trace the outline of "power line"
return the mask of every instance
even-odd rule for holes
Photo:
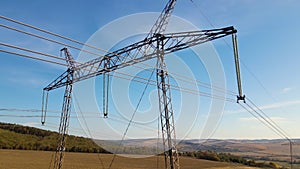
[[[16,46],[0,42],[1,45],[25,51],[34,53],[57,59],[68,61],[67,59],[60,57],[55,56],[53,55],[47,54],[40,52],[28,49],[23,48]],[[219,87],[214,86],[214,87],[209,86],[203,82],[201,82],[198,80],[195,81],[197,82],[197,85],[207,88],[211,89],[215,89],[214,88],[219,91],[225,92],[227,91]],[[189,81],[192,80],[196,80],[195,79],[189,78],[187,78],[187,79],[191,79],[189,80],[185,80],[185,79],[180,78],[178,79],[187,83],[194,84],[192,81]],[[23,54],[18,54],[16,55],[27,57],[33,59],[40,60],[42,60],[36,57],[31,56],[27,56]],[[51,63],[55,63],[58,64],[59,62],[52,61],[44,59],[41,61],[46,61]],[[2,51],[4,52],[12,54],[17,54],[12,52],[7,51]],[[142,68],[138,66],[135,67],[137,67],[148,71],[148,69]],[[140,78],[142,77],[136,76],[131,76],[134,77]],[[59,64],[64,66],[67,64]],[[74,61],[77,63],[82,64],[82,63]],[[122,74],[121,72],[117,72],[117,73]],[[233,95],[231,91],[230,95]],[[185,76],[180,76],[183,77]],[[203,85],[204,84],[206,85]]]
[[[63,66],[67,66],[67,64],[65,64],[54,61],[44,59],[33,56],[31,56],[27,55],[14,52],[12,52],[0,49],[0,52],[2,52],[15,55],[22,57],[33,59],[41,61],[50,63],[59,65]]]
[[[224,98],[217,97],[215,96],[211,96],[208,94],[204,95],[202,92],[202,94],[198,93],[198,91],[195,92],[195,90],[193,91],[185,91],[185,90],[189,90],[187,89],[183,89],[184,91],[188,93],[194,94],[202,96],[211,97],[211,98],[224,99]],[[29,118],[36,117],[41,117],[39,116],[18,116],[19,117],[31,117]],[[180,91],[181,91],[181,88],[178,86],[174,86],[176,87],[172,89],[176,89]],[[234,102],[234,101],[232,98],[231,100],[227,99],[225,100],[228,101]],[[145,82],[134,80],[132,81],[135,81],[145,83]],[[40,59],[37,58],[33,58],[38,60]],[[149,84],[152,85],[157,86],[154,84]],[[121,78],[120,75],[119,78]],[[7,114],[6,117],[8,117]],[[18,117],[16,116],[14,116],[14,117]],[[50,117],[52,116],[47,116]],[[11,115],[10,117],[12,117]],[[92,116],[91,118],[93,118]]]
[[[291,141],[285,134],[276,127],[276,125],[275,125],[271,122],[265,117],[262,115],[250,105],[246,103],[246,106],[251,109],[254,113],[251,112],[251,111],[241,104],[238,104],[243,108],[263,124],[266,126],[279,136],[289,141]]]
[[[57,65],[67,66],[67,64],[65,64],[49,60],[43,59],[37,57],[21,54],[0,49],[0,52],[4,52],[10,54],[12,54],[27,58],[38,60],[50,63],[59,64]],[[197,91],[190,89],[179,87],[180,86],[170,85],[174,88],[172,89],[182,90],[186,91],[188,93],[198,92],[201,96],[209,97],[217,99],[223,99],[223,96],[211,95],[208,93]],[[116,73],[133,77],[145,80],[146,79],[139,76],[134,76],[124,73],[116,71],[114,72]],[[130,80],[135,81],[137,80],[131,79],[127,79]],[[48,56],[47,54],[43,54],[43,55]],[[155,81],[153,80],[149,80],[153,82]],[[151,85],[155,85],[156,87],[156,84],[151,84]],[[28,50],[29,51],[28,49],[24,49],[24,50]],[[10,46],[12,45],[8,45],[6,46]],[[33,51],[31,52],[35,52],[37,51]],[[117,76],[115,77],[119,77],[121,76]],[[18,48],[20,47],[15,47]],[[141,81],[136,81],[139,82]],[[51,56],[50,54],[49,56]],[[154,82],[156,83],[156,81]]]
[[[82,49],[81,49],[77,47],[72,46],[65,43],[60,42],[49,38],[43,37],[39,35],[31,33],[15,28],[11,27],[6,25],[0,24],[0,26],[11,30],[31,36],[41,39],[54,43],[64,46],[74,49],[87,53],[98,56],[102,57],[104,56],[96,53],[95,53]]]
[[[47,54],[40,52],[24,48],[23,48],[16,46],[5,43],[0,42],[0,46],[1,45],[8,47],[13,48],[24,51],[33,53],[45,56],[56,59],[62,60],[66,61],[64,60],[68,60],[67,59],[60,57],[48,54]]]
[[[78,41],[65,36],[60,35],[56,33],[50,32],[50,31],[39,28],[32,25],[27,24],[23,22],[18,21],[4,16],[0,16],[0,18],[16,23],[33,29],[49,34],[66,40],[82,45],[87,46],[91,48],[106,52],[108,52],[108,51],[91,45],[83,43]]]
[[[81,108],[77,100],[75,93],[73,93],[74,99],[76,104],[78,108],[82,118],[83,118],[84,124],[85,125],[90,136],[91,138],[92,134],[91,136],[91,130],[90,132],[88,125],[87,127],[87,123],[85,119],[85,118],[82,113]],[[99,160],[102,167],[103,169],[104,167],[104,165],[102,159],[99,154],[98,152],[97,154],[98,160]]]
[[[288,134],[278,125],[269,117],[268,116],[261,108],[259,108],[249,97],[248,100],[252,105],[254,105],[257,110],[258,110],[272,122],[281,132],[283,132],[286,137],[289,138]]]
[[[277,131],[286,139],[290,141],[290,140],[285,131],[282,130],[268,115],[264,113],[262,109],[261,109],[257,106],[250,100],[248,99],[251,104],[255,106],[255,108],[254,108],[248,104],[247,103],[245,104],[249,107],[255,112],[262,118]],[[258,112],[257,111],[258,109],[261,113],[261,114]]]
[[[223,100],[233,102],[235,102],[235,100],[233,99],[220,96],[216,95],[211,95],[210,93],[202,92],[201,92],[197,90],[186,88],[181,87],[177,85],[170,85],[171,87],[171,89],[186,93],[192,94],[195,95],[207,97],[215,99]],[[128,78],[116,75],[111,74],[110,76],[115,76],[115,77],[127,80],[129,80],[145,84],[149,84],[153,86],[156,86],[156,81],[150,79],[150,81],[148,78],[148,82],[142,81],[143,80],[147,80],[145,78],[138,76],[134,76],[126,73],[118,72],[117,71],[114,73],[136,78],[141,79],[141,80],[133,79]],[[31,110],[13,109],[0,109],[0,111],[5,111],[3,110],[10,111],[29,111]],[[40,110],[33,110],[36,111],[42,111]],[[54,112],[58,112],[60,111],[56,111]],[[49,112],[51,112],[50,110]]]
[[[156,162],[157,164],[156,165],[157,169],[159,169],[159,145],[160,131],[160,127],[159,129],[160,125],[160,115],[158,112],[158,116],[157,121],[158,119],[157,124],[158,124],[157,127],[157,137],[156,152],[156,157],[157,155]]]
[[[201,92],[197,90],[186,88],[181,87],[177,85],[172,85],[170,84],[172,90],[176,90],[182,92],[191,94],[200,96],[207,97],[215,99],[223,100],[227,101],[236,102],[234,99],[228,98],[222,96],[214,95],[209,94],[211,93]],[[134,81],[137,82],[146,84],[147,82],[134,79],[124,77],[112,74],[109,75],[112,76],[123,79],[128,80]],[[150,80],[149,84],[153,86],[156,86],[156,80],[154,84],[154,80]],[[134,76],[124,73],[122,73],[122,75],[126,75],[130,77],[136,77],[138,76]],[[145,78],[138,77],[138,78],[143,80]],[[115,71],[117,74],[120,73]],[[151,82],[153,83],[150,83]]]
[[[285,139],[289,142],[290,150],[290,160],[291,168],[293,168],[293,152],[292,148],[293,142],[285,133],[279,126],[264,113],[260,108],[256,106],[256,108],[262,112],[270,121],[269,121],[264,117],[261,115],[253,108],[248,104],[246,103],[247,106],[258,115],[262,118],[263,119],[261,119],[255,115],[250,111],[247,109],[242,105],[241,106],[251,114],[265,125],[275,132],[276,134]]]
[[[256,109],[260,111],[264,116],[265,117],[261,117],[267,122],[271,124],[268,125],[272,125],[275,130],[281,133],[284,138],[290,140],[285,131],[281,128],[269,117],[252,101],[248,98],[249,102],[256,107]],[[254,78],[264,90],[268,95],[274,99],[272,95],[270,93],[262,83],[257,77],[248,67],[239,57],[239,60],[243,65],[245,68]],[[211,22],[209,18],[205,15],[201,9],[196,3],[192,1],[195,5],[197,7],[198,7],[201,14],[213,28],[215,28],[214,24]],[[232,49],[232,48],[229,44],[224,38],[223,40],[226,44],[228,47],[228,48]],[[251,107],[249,107],[259,115],[261,116],[263,116],[256,111],[256,110]],[[248,103],[247,105],[249,106]]]
[[[118,54],[102,49],[91,45],[85,44],[76,40],[60,35],[43,29],[32,26],[33,25],[26,24],[22,22],[14,20],[13,19],[2,16],[0,16],[0,18],[26,26],[43,32],[46,33],[53,35],[60,38],[74,42],[78,44],[87,46],[91,48],[106,52],[117,56],[125,58],[124,57]],[[59,42],[51,39],[42,37],[35,34],[27,33],[29,32],[22,31],[18,29],[3,25],[0,24],[0,26],[2,26],[8,29],[14,30],[32,36],[39,38],[41,38],[48,41],[63,45],[74,49],[78,50],[95,55],[104,57],[103,56],[89,51],[80,49],[76,47]],[[235,94],[235,92],[230,91],[226,89],[221,88],[216,86],[213,86],[209,84],[201,82],[197,80],[197,82],[202,84],[205,86],[202,86],[207,88],[207,87],[211,88],[214,87],[215,89],[216,90],[221,91],[225,91]],[[140,63],[147,66],[151,67],[153,66],[144,63]],[[186,76],[183,76],[181,75],[179,76],[190,79]],[[176,74],[177,73],[169,73],[172,74],[176,75]],[[137,63],[137,61],[133,60],[133,61]],[[142,68],[143,70],[143,66],[138,68]],[[195,80],[196,79],[191,79],[193,80]],[[177,74],[178,76],[180,74]]]
[[[143,91],[138,102],[134,111],[128,124],[126,128],[122,137],[122,139],[120,143],[118,148],[122,145],[126,135],[133,120],[142,100],[148,87],[150,81],[154,73],[155,69],[153,69],[153,70],[149,78],[148,77],[148,82],[145,86]],[[116,155],[115,153],[113,157],[113,158],[109,166],[110,169],[115,159]]]
[[[2,26],[6,28],[30,35],[36,37],[41,38],[48,41],[63,45],[70,47],[74,49],[80,50],[82,50],[76,47],[65,44],[51,39],[42,37],[38,35],[33,34],[13,28],[3,25],[0,24],[0,26]],[[208,84],[201,82],[198,80],[195,81],[197,81],[197,85],[199,85],[206,88],[210,88],[212,89],[214,88],[219,91],[228,91],[227,89],[223,89],[219,87],[215,86],[212,86]],[[11,47],[12,47],[23,50],[30,51],[34,53],[41,53],[39,52],[38,52],[22,48],[11,45],[9,45]],[[149,70],[136,65],[128,64],[144,70],[149,71]],[[186,78],[191,80],[191,79],[185,76],[173,73],[170,73],[178,76]],[[83,51],[92,54],[100,56],[104,57],[103,56],[98,54],[92,53],[88,51],[84,50],[81,51]],[[52,56],[48,54],[43,54],[42,52],[42,55],[53,57],[53,56]],[[193,83],[188,80],[184,80],[186,82],[191,83]],[[231,93],[232,96],[234,92],[230,91],[228,92]],[[123,57],[124,56],[118,55],[119,57]],[[55,58],[59,58],[55,56],[54,57]],[[67,60],[65,59],[60,59],[63,60]],[[192,79],[193,80],[195,80],[196,79]],[[77,63],[79,63],[78,61]],[[80,64],[82,64],[81,62]],[[148,64],[147,66],[149,66]],[[8,43],[7,45],[8,46]],[[126,62],[125,63],[126,65]],[[201,84],[203,85],[200,85]]]
[[[69,116],[72,118],[79,118],[77,119],[84,118],[97,118],[106,119],[106,118],[99,115],[102,113],[98,112],[94,113],[87,112],[83,112],[81,111],[80,113],[82,116],[76,115],[78,116]],[[39,118],[42,116],[38,115],[29,115],[11,114],[0,114],[1,117],[12,117],[29,118]],[[0,109],[0,111],[11,112],[33,112],[33,113],[37,112],[41,112],[41,110],[21,109]],[[129,121],[125,119],[127,118],[122,118],[113,114],[110,114],[110,116],[108,119],[115,121],[116,121],[128,124],[126,123]],[[51,115],[46,117],[53,118],[62,117],[59,115]],[[131,122],[134,124],[136,124],[141,126],[143,124],[133,121]],[[96,114],[94,115],[84,116],[82,115],[85,114]],[[62,111],[54,111],[51,113],[59,113]],[[74,113],[76,112],[72,112],[70,113]]]
[[[1,18],[11,21],[16,23],[21,24],[24,26],[30,27],[37,30],[42,31],[42,32],[50,34],[64,39],[69,40],[76,43],[81,44],[81,42],[75,41],[69,38],[56,34],[55,34],[51,32],[40,29],[24,23],[20,22],[4,17],[1,16]],[[258,108],[255,104],[252,103],[257,109],[261,111],[262,115],[263,113],[266,117],[261,116],[267,123],[269,119],[269,126],[270,125],[274,128],[276,129],[277,128],[278,131],[276,132],[282,133],[280,134],[285,135],[284,131],[282,131],[278,130],[278,127],[280,130],[280,126],[279,128],[276,123],[272,121],[268,116],[266,116],[264,112]],[[201,93],[201,92],[189,89],[180,88],[179,90],[187,90],[189,91]],[[247,103],[245,104],[259,115],[259,113],[252,107],[248,104]],[[212,98],[217,97],[221,97],[219,98],[224,99],[223,97],[219,96],[207,95],[207,96]],[[17,29],[13,28],[10,30],[14,30],[21,32],[22,33],[26,32],[24,31],[16,30]],[[11,27],[0,25],[9,29],[11,28]],[[31,35],[35,35],[27,32],[27,33],[24,34],[26,34]],[[39,36],[35,36],[43,39],[44,37]],[[205,95],[208,93],[203,94],[203,93],[201,94]],[[174,86],[177,87],[179,88],[179,86]],[[82,45],[84,45],[83,42]],[[275,125],[275,126],[272,125],[276,124]],[[213,26],[211,23],[210,24]],[[45,40],[47,39],[46,37]],[[228,43],[227,44],[229,47]],[[103,49],[98,49],[101,50]],[[42,59],[37,59],[40,60]],[[50,63],[49,60],[48,62]],[[147,85],[149,84],[148,82]],[[70,47],[69,45],[68,47]],[[99,56],[101,56],[100,54]],[[270,119],[271,121],[270,123]],[[288,138],[287,136],[286,138]],[[272,124],[273,123],[275,124]]]
[[[217,99],[225,99],[221,96],[215,95],[211,95],[211,94],[194,90],[193,89],[183,88],[176,85],[170,85],[172,88],[173,89],[180,91],[185,91],[186,93],[195,94],[196,91],[197,95],[202,96],[209,97]],[[3,50],[0,49],[0,52],[2,52],[10,54],[16,55],[27,58],[38,60],[42,61],[56,64],[64,66],[66,66],[68,65],[57,62],[49,60],[39,58],[32,56],[21,54],[13,52],[11,52]],[[132,77],[137,78],[144,80],[146,79],[144,78],[139,76],[135,76],[128,74],[116,71],[115,72],[115,73],[125,75]],[[114,75],[110,75],[116,77],[125,79],[142,83],[145,83],[141,81],[139,81],[134,79],[124,78],[120,76]],[[155,83],[157,82],[153,80],[149,80],[151,81]],[[156,86],[156,84],[149,84],[152,85]],[[225,98],[228,100],[228,99],[230,100],[229,98]]]
[[[0,111],[13,112],[13,111],[24,112],[40,112],[43,110],[35,109],[25,109],[11,108],[0,108]],[[50,113],[60,113],[60,111],[49,110]]]
[[[8,117],[25,118],[40,118],[40,115],[24,115],[12,114],[14,115],[10,114],[0,114],[0,117]],[[116,122],[128,124],[128,120],[124,120],[124,118],[122,118],[115,116],[114,118],[110,117],[111,118],[108,118],[108,120],[111,120]],[[84,119],[87,118],[95,119],[96,118],[103,119],[107,119],[107,118],[106,118],[99,116],[84,116],[80,117],[76,116],[70,116],[70,118]],[[134,125],[138,125],[140,129],[141,128],[150,130],[151,128],[151,131],[155,131],[157,130],[152,128],[146,127],[142,127],[142,124],[132,121],[131,123]],[[48,116],[46,117],[53,118],[57,118],[62,116]]]
[[[60,134],[64,134],[62,136],[63,140],[61,141],[63,145],[59,147],[60,157],[59,167],[60,169],[61,163],[63,150],[60,148],[64,148],[64,143],[65,143],[64,139],[64,135],[66,133],[69,122],[66,120],[68,119],[64,120],[68,123],[63,123],[64,118],[61,118],[61,123],[59,124],[63,124],[63,129],[62,131],[64,132],[61,132],[61,127],[62,125],[60,125]],[[166,11],[165,12],[166,16],[171,16],[166,14],[168,14],[168,11],[173,11],[170,9],[173,9],[172,5],[168,6],[165,7]],[[168,104],[170,103],[171,100],[167,101],[164,98],[164,104],[166,113],[168,110]],[[63,108],[66,104],[66,106],[71,107],[70,102],[64,102],[64,105]],[[171,140],[171,136],[168,132],[168,139],[169,143]],[[159,18],[160,19],[156,22],[161,21],[162,23],[166,21],[166,19],[162,20]],[[166,125],[168,125],[169,127],[169,122],[167,118],[166,120]],[[176,157],[177,158],[177,154],[176,145],[175,147],[174,146],[175,150]],[[69,92],[68,94],[72,93],[71,92],[71,88],[68,92],[66,89],[66,93]],[[175,4],[176,1],[171,1],[169,2],[173,2],[169,4]],[[172,124],[174,120],[172,112],[171,111],[172,117]],[[64,97],[68,99],[67,101],[71,100],[70,99],[69,95],[68,97]],[[176,159],[176,160],[170,163],[173,164],[178,160]],[[67,109],[66,114],[70,113],[69,112],[69,109]],[[170,158],[172,161],[172,155],[170,152]],[[162,107],[162,103],[160,101],[160,108]],[[162,76],[161,75],[161,79],[164,80],[164,77]],[[167,154],[165,152],[165,158],[167,158]],[[29,34],[33,35],[33,34],[27,32],[28,36]],[[175,132],[173,129],[174,136],[175,138]],[[162,91],[163,90],[165,89],[163,85]],[[41,38],[41,36],[37,36],[39,35],[35,36]],[[169,84],[168,86],[168,90],[170,88]],[[161,25],[159,28],[160,29],[162,29]],[[157,25],[154,25],[154,29],[156,26]],[[138,52],[140,51],[136,51],[135,54]],[[162,26],[166,26],[166,24],[165,24]],[[145,47],[147,47],[150,45],[146,46],[145,44]],[[165,144],[165,139],[164,141],[164,146]],[[161,62],[164,64],[164,61]],[[62,112],[62,114],[64,113],[66,112]],[[160,67],[165,67],[163,66],[162,66]],[[166,75],[165,75],[166,77],[168,76]],[[169,102],[169,103],[167,103],[165,102]],[[129,122],[129,124],[128,127],[130,124]],[[170,143],[169,146],[170,148]],[[49,39],[48,37],[47,39]],[[171,10],[168,10],[169,9]],[[163,16],[163,13],[162,14]],[[163,55],[162,56],[163,58]],[[71,82],[72,84],[72,81]],[[147,85],[148,87],[148,84]],[[166,165],[167,167],[167,164]]]
[[[215,97],[216,98],[220,96],[213,96],[208,94],[207,96],[212,98]],[[219,98],[224,99],[223,97],[218,98],[221,99]],[[198,91],[196,91],[196,92],[200,92]],[[177,85],[176,87],[178,88]],[[186,88],[185,90],[187,90]],[[180,90],[180,89],[179,88],[179,90]],[[203,94],[203,93],[202,92],[202,94]],[[194,91],[194,92],[195,92],[195,91]]]
[[[38,115],[25,115],[9,114],[0,114],[0,117],[9,117],[24,118],[39,118],[42,116]],[[70,118],[93,118],[91,119],[98,118],[102,118],[104,117],[98,116],[88,116],[82,117],[74,116],[70,116]],[[57,118],[62,116],[57,116],[49,115],[51,116],[47,116],[47,118]]]
[[[255,114],[247,108],[241,104],[239,102],[238,104],[249,113],[263,124],[270,129],[279,136],[282,137],[282,135],[275,130],[272,126],[268,125],[268,123],[262,118],[260,118],[256,115],[260,115],[256,113],[257,114]],[[251,107],[250,108],[251,110]]]
[[[157,132],[157,129],[154,128],[149,126],[146,126],[142,124],[137,123],[133,121],[132,120],[132,125],[139,128],[140,129],[141,129],[153,132]],[[124,118],[121,118],[117,116],[116,115],[113,119],[112,117],[107,118],[103,118],[103,119],[113,122],[125,124],[128,124],[129,120],[124,120]],[[77,133],[81,133],[83,129],[81,128],[71,127],[71,129],[75,129],[73,130],[77,132]],[[103,133],[97,130],[88,129],[92,132],[90,133],[97,134],[102,134],[103,136]],[[50,122],[46,123],[52,125],[52,127],[57,127],[57,124],[55,124]],[[113,136],[112,134],[111,136]]]
[[[40,109],[28,109],[12,108],[0,108],[0,112],[35,112],[39,113],[43,111]],[[47,110],[47,113],[51,113],[55,114],[57,113],[61,113],[61,110]],[[84,112],[84,114],[98,114],[102,112],[100,112]],[[76,112],[72,112],[70,113],[74,113]]]

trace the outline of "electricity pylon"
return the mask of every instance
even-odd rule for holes
[[[100,75],[104,75],[110,72],[141,62],[152,59],[157,58],[156,72],[160,114],[165,160],[165,169],[180,169],[178,154],[176,146],[176,139],[174,119],[174,113],[172,107],[172,102],[170,90],[170,82],[166,64],[165,63],[165,55],[197,45],[230,35],[235,35],[236,31],[233,26],[218,29],[195,31],[172,33],[164,33],[172,12],[173,12],[176,0],[169,0],[163,11],[145,39],[137,42],[115,51],[108,53],[102,57],[96,58],[82,64],[75,65],[69,64],[68,70],[61,75],[46,87],[43,90],[47,93],[43,99],[43,115],[46,115],[48,91],[50,91],[65,86],[66,86],[59,130],[60,138],[60,143],[57,149],[54,168],[60,169],[62,166],[63,156],[65,149],[65,138],[68,130],[71,102],[72,84],[84,80]],[[42,117],[42,123],[45,123],[45,117]],[[66,58],[69,52],[65,50]],[[69,58],[70,63],[74,63],[72,59]],[[236,57],[237,48],[233,48],[236,49],[234,57]]]

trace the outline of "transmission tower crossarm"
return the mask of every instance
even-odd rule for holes
[[[62,87],[66,85],[68,80],[68,71],[66,71],[63,73],[58,77],[54,80],[42,90],[46,91],[50,91],[54,89],[56,89]]]
[[[181,50],[200,44],[224,37],[228,35],[238,32],[232,27],[227,27],[218,29],[195,31],[184,32],[174,33],[170,33],[162,35],[160,34],[156,34],[151,37],[125,47],[110,53],[102,57],[97,58],[76,66],[73,70],[74,70],[73,83],[80,81],[99,75],[129,66],[138,63],[155,58],[157,52],[156,43],[163,40],[165,48],[164,49],[165,55],[174,52]],[[64,73],[47,86],[44,90],[51,90],[65,86],[67,83],[67,72]],[[152,47],[148,49],[147,53],[143,50],[143,46],[147,46],[149,45]]]
[[[236,33],[238,31],[232,26],[228,27],[224,28],[207,30],[193,31],[185,32],[173,33],[163,34],[165,41],[165,54],[166,54],[181,50],[194,46],[211,41],[217,39]]]

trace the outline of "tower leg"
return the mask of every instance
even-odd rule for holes
[[[160,41],[158,42],[157,59],[157,82],[159,102],[159,107],[161,122],[163,142],[165,159],[165,168],[168,169],[178,169],[180,168],[178,154],[176,146],[176,138],[174,120],[174,115],[172,107],[169,80],[169,76],[166,70],[167,69],[164,61],[163,42],[164,41]]]
[[[62,111],[60,121],[59,131],[59,135],[58,146],[55,153],[54,165],[54,169],[61,169],[64,155],[66,142],[66,138],[68,133],[69,121],[71,109],[71,103],[72,85],[72,72],[69,72],[68,79],[69,83],[66,86],[64,95]]]

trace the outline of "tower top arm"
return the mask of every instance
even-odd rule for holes
[[[172,13],[174,11],[175,3],[176,5],[176,0],[169,0],[168,2],[159,16],[155,23],[152,27],[147,37],[147,38],[151,37],[156,34],[163,34],[165,31],[169,21]]]
[[[163,41],[164,45],[164,50],[165,54],[167,54],[181,50],[200,44],[204,43],[227,36],[233,34],[237,32],[235,28],[232,26],[218,29],[206,30],[183,32],[163,34],[156,34],[153,36],[120,49],[109,53],[105,56],[94,59],[84,63],[77,66],[73,69],[73,83],[87,79],[105,73],[110,72],[148,60],[155,58],[157,53],[157,49],[156,47],[157,41]],[[67,85],[67,72],[65,72],[46,87],[43,89],[48,91]],[[151,46],[147,49],[143,48],[145,46]]]

